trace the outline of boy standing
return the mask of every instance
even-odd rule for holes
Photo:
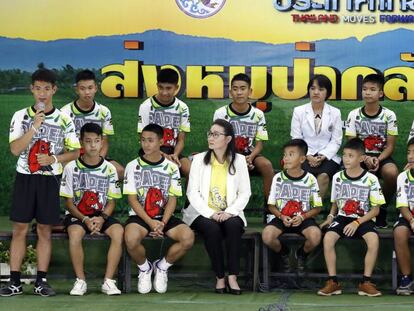
[[[263,178],[263,188],[265,201],[267,202],[274,173],[272,163],[260,153],[263,148],[263,141],[268,140],[265,117],[262,111],[254,107],[249,103],[249,99],[252,92],[250,77],[243,73],[233,76],[231,83],[230,92],[233,102],[226,106],[217,109],[214,114],[213,121],[217,119],[223,119],[231,123],[234,129],[236,146],[237,152],[246,156],[246,161],[250,171],[257,170]]]
[[[343,152],[343,162],[345,170],[339,172],[334,175],[333,180],[331,199],[332,205],[331,209],[326,221],[320,225],[323,227],[329,225],[323,241],[324,245],[324,254],[329,277],[324,288],[318,291],[318,295],[327,296],[342,294],[342,288],[337,279],[336,272],[336,258],[335,245],[338,240],[343,237],[354,238],[363,238],[367,246],[367,250],[364,262],[364,272],[362,281],[358,287],[358,294],[365,296],[380,296],[381,292],[377,290],[371,280],[372,273],[374,268],[377,256],[379,244],[379,240],[373,220],[378,214],[380,206],[385,203],[385,200],[377,177],[361,168],[360,164],[364,159],[364,144],[359,138],[355,138],[348,141],[344,147]]]
[[[79,98],[62,107],[61,110],[73,119],[78,137],[79,138],[81,127],[87,123],[96,123],[102,128],[103,134],[103,145],[99,155],[105,158],[116,167],[118,175],[123,179],[124,169],[120,164],[113,160],[106,158],[108,153],[109,145],[109,136],[114,136],[114,131],[111,114],[110,110],[105,106],[99,103],[94,100],[98,87],[97,87],[95,74],[89,70],[82,70],[76,76],[76,92]]]
[[[57,90],[55,73],[47,69],[40,69],[32,74],[31,91],[35,100],[35,105],[18,111],[13,116],[10,127],[9,141],[11,151],[15,156],[19,156],[10,216],[10,220],[13,221],[13,234],[10,249],[10,271],[11,280],[6,286],[0,289],[0,296],[11,296],[23,293],[20,278],[20,270],[26,249],[26,237],[30,223],[34,218],[37,222],[37,276],[34,289],[35,295],[48,296],[56,295],[54,291],[47,282],[46,277],[52,250],[51,235],[52,225],[58,223],[60,211],[59,189],[60,177],[62,173],[62,164],[77,158],[80,145],[76,136],[74,124],[68,116],[53,106],[53,96]]]
[[[364,143],[366,156],[363,162],[363,167],[376,175],[382,178],[384,182],[383,187],[386,203],[390,202],[396,190],[396,182],[398,174],[398,169],[396,163],[392,158],[392,154],[394,150],[398,133],[397,122],[396,116],[394,112],[380,105],[379,101],[383,96],[383,91],[384,79],[382,75],[376,74],[371,74],[364,78],[362,86],[362,96],[365,103],[363,107],[353,110],[349,113],[346,125],[346,134],[349,138],[356,137],[360,138]],[[380,210],[379,214],[376,220],[377,227],[384,228],[387,226],[386,218],[387,212],[385,204]]]
[[[69,238],[69,247],[71,259],[76,276],[76,281],[69,295],[82,296],[87,292],[87,285],[83,265],[84,254],[82,246],[82,240],[86,233],[94,234],[105,233],[110,237],[111,242],[108,254],[106,271],[104,281],[101,290],[108,295],[118,295],[122,293],[117,287],[113,278],[122,254],[123,228],[119,221],[112,217],[115,207],[115,200],[121,198],[121,192],[115,167],[99,155],[104,144],[102,129],[99,125],[92,123],[86,123],[81,129],[80,134],[81,142],[84,152],[78,159],[70,162],[65,167],[60,189],[60,195],[65,198],[67,210],[65,221]]]
[[[271,189],[268,201],[270,214],[267,215],[267,224],[263,231],[262,236],[263,242],[275,252],[280,253],[284,271],[289,271],[289,249],[279,241],[278,237],[285,232],[292,232],[302,234],[306,239],[304,245],[295,252],[295,256],[297,259],[297,268],[300,273],[304,272],[306,260],[309,253],[319,245],[321,238],[321,232],[314,218],[320,212],[322,205],[322,200],[319,194],[319,190],[317,179],[311,174],[304,171],[301,167],[306,159],[307,151],[307,143],[301,139],[294,139],[283,146],[284,154],[283,158],[285,171],[276,174],[273,178]]]
[[[409,244],[409,238],[414,232],[414,168],[408,168],[398,176],[397,183],[397,202],[396,207],[400,209],[399,219],[394,226],[394,244],[398,262],[402,275],[400,284],[396,291],[397,295],[409,295],[414,293],[414,283],[412,277],[411,256]],[[409,164],[414,164],[414,138],[411,138],[408,143],[408,148],[407,159]]]
[[[188,177],[191,164],[188,158],[183,157],[181,154],[184,148],[186,133],[190,133],[190,115],[188,107],[184,102],[174,96],[178,89],[179,76],[175,70],[167,68],[160,70],[157,76],[157,83],[158,93],[144,101],[139,107],[137,131],[141,134],[145,126],[152,123],[160,125],[163,129],[163,144],[161,147],[162,156],[178,165],[181,173],[184,177]]]
[[[163,146],[163,128],[156,124],[149,124],[142,129],[141,136],[141,145],[144,153],[129,163],[126,168],[123,193],[127,195],[130,206],[129,216],[125,228],[125,241],[128,252],[138,265],[139,274],[138,279],[138,292],[144,294],[151,292],[151,276],[154,269],[154,288],[159,293],[165,293],[167,289],[168,275],[168,268],[179,259],[192,247],[194,240],[194,235],[191,229],[179,219],[174,217],[173,213],[176,207],[176,198],[182,194],[179,170],[176,164],[165,158],[159,149]],[[175,241],[163,258],[151,263],[147,260],[142,240],[149,234],[152,238],[161,237],[165,235]]]

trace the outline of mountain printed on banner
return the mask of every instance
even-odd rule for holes
[[[302,57],[315,58],[315,65],[323,65],[335,67],[341,70],[358,65],[369,66],[382,70],[395,66],[408,66],[400,58],[400,52],[407,52],[414,53],[414,30],[398,29],[368,36],[359,42],[355,37],[339,40],[320,40],[315,42],[315,52],[301,52],[295,51],[294,44],[271,44],[259,42],[241,42],[220,38],[212,38],[183,35],[161,30],[151,30],[141,33],[123,35],[103,36],[90,37],[85,39],[64,39],[52,41],[38,41],[13,38],[0,37],[0,69],[19,69],[31,71],[35,69],[38,63],[43,62],[48,68],[59,68],[68,64],[76,68],[100,68],[109,64],[121,63],[125,60],[139,60],[147,64],[154,64],[158,65],[171,64],[181,66],[184,70],[186,65],[262,65],[271,66],[275,65],[292,66],[293,58]],[[123,40],[136,40],[144,42],[144,50],[126,50],[123,46]]]

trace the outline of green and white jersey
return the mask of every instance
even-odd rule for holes
[[[53,155],[63,154],[65,149],[70,150],[80,149],[80,144],[75,132],[75,127],[73,122],[70,117],[55,107],[53,110],[47,113],[44,121],[37,133],[33,135],[32,139],[28,146],[19,156],[16,168],[17,172],[24,174],[58,175],[62,174],[63,168],[61,163],[54,163],[48,167],[39,167],[35,168],[37,164],[37,160],[36,153],[47,153]],[[33,106],[15,112],[11,121],[9,136],[9,144],[21,137],[30,130],[34,122],[35,110]]]
[[[162,157],[161,160],[155,163],[148,161],[141,157],[138,158],[128,163],[125,170],[124,186],[123,191],[123,195],[136,195],[140,204],[151,218],[161,218],[164,212],[164,208],[170,196],[178,197],[182,196],[181,179],[178,166],[174,163]],[[132,216],[136,214],[131,207],[128,215]]]
[[[77,105],[76,100],[72,102],[67,104],[60,109],[72,118],[75,125],[76,133],[80,138],[80,130],[84,124],[89,123],[93,123],[97,124],[101,127],[103,131],[103,135],[108,135],[106,136],[114,135],[114,131],[111,114],[110,110],[105,106],[95,102],[92,108],[87,111],[83,110]]]
[[[108,200],[117,199],[122,197],[120,185],[115,167],[109,162],[103,159],[96,165],[92,166],[87,164],[80,158],[70,162],[65,166],[60,187],[60,196],[73,199],[74,205],[85,215],[91,215],[98,211],[104,211]],[[65,214],[70,214],[67,210]]]
[[[185,103],[177,98],[169,105],[163,105],[158,102],[154,95],[144,101],[139,107],[137,131],[141,134],[144,127],[149,124],[159,124],[164,130],[164,146],[169,147],[175,147],[177,143],[179,132],[190,132],[190,115],[188,107]]]
[[[232,124],[235,134],[236,152],[246,155],[250,154],[254,148],[254,141],[264,141],[268,140],[268,136],[264,114],[262,111],[250,105],[248,111],[242,114],[237,112],[232,108],[232,104],[224,106],[216,110],[214,114],[213,121],[217,119],[224,119]]]
[[[346,136],[357,137],[363,141],[365,146],[365,152],[368,154],[380,154],[385,149],[388,136],[397,136],[398,134],[397,120],[394,112],[384,107],[380,106],[379,112],[374,116],[368,116],[365,112],[364,107],[358,108],[351,111],[348,116],[346,123]]]
[[[380,184],[377,177],[371,173],[365,171],[359,176],[355,178],[350,177],[347,175],[345,169],[335,174],[332,181],[331,202],[337,204],[338,208],[338,215],[355,218],[361,217],[370,211],[373,207],[385,204],[385,201]]]
[[[306,172],[301,176],[296,178],[289,176],[287,172],[283,171],[276,174],[273,178],[270,192],[268,200],[268,204],[275,205],[282,214],[286,216],[293,217],[299,214],[303,214],[316,207],[322,207],[322,200],[320,196],[317,180],[312,174]],[[268,215],[267,222],[269,222],[276,216],[272,215]]]
[[[399,208],[404,207],[408,207],[414,218],[414,170],[407,170],[399,174],[397,181],[397,190],[396,207]],[[403,217],[401,213],[399,217]]]

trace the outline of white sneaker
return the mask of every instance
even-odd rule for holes
[[[150,269],[147,271],[143,271],[139,270],[138,281],[138,286],[137,284],[138,292],[142,294],[146,294],[150,292],[152,288],[151,280],[151,276],[153,271],[153,267],[152,267],[151,263],[148,262],[150,266]]]
[[[154,278],[153,285],[155,290],[159,293],[164,293],[167,291],[168,275],[168,271],[160,269],[157,266],[157,262],[158,264],[159,260],[157,260],[153,263],[154,271]]]
[[[112,279],[105,279],[104,283],[102,284],[101,291],[106,294],[109,295],[120,295],[121,293],[121,291],[117,288],[116,283],[116,281]]]
[[[87,284],[84,280],[77,278],[71,291],[70,290],[70,295],[77,296],[83,296],[87,291]]]

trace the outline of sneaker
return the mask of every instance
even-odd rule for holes
[[[116,283],[116,281],[112,279],[105,279],[104,283],[102,285],[101,291],[106,294],[109,295],[120,295],[121,293],[121,291],[117,288]]]
[[[153,285],[155,290],[159,293],[164,293],[167,291],[168,275],[168,271],[160,269],[157,266],[157,262],[158,264],[159,260],[157,260],[153,263],[154,269],[154,278]]]
[[[383,295],[382,294],[382,293],[376,289],[375,284],[369,281],[367,281],[360,283],[358,286],[358,295],[363,296],[375,297]]]
[[[36,282],[33,290],[34,294],[39,295],[44,297],[55,296],[56,294],[55,292],[50,286],[45,278],[43,278],[42,281],[38,282]]]
[[[282,255],[280,256],[281,262],[281,268],[282,272],[287,273],[289,273],[291,271],[290,264],[289,255]]]
[[[410,278],[406,277],[402,277],[401,279],[400,286],[397,288],[396,293],[398,295],[407,295],[407,296],[413,293],[414,293],[414,283]]]
[[[299,274],[303,274],[305,271],[306,259],[307,258],[303,256],[299,256],[296,250],[295,255],[295,257],[297,261],[297,270]]]
[[[0,288],[0,296],[5,297],[17,295],[24,293],[23,292],[22,284],[18,285],[12,281],[9,281],[4,287]]]
[[[342,288],[340,284],[336,282],[331,279],[328,279],[324,287],[317,292],[318,295],[325,296],[339,295],[342,294]]]
[[[150,267],[151,268],[147,271],[143,271],[139,270],[138,281],[138,286],[137,284],[138,292],[142,294],[146,294],[150,292],[152,288],[151,277],[153,270],[151,263],[149,263]]]
[[[86,281],[82,280],[83,279],[76,278],[76,280],[72,289],[70,292],[70,295],[75,296],[83,296],[87,291],[87,285]]]

